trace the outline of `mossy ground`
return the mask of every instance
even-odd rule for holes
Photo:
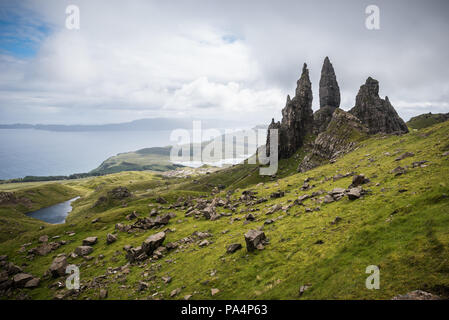
[[[212,232],[211,245],[201,248],[194,242],[185,251],[167,253],[162,259],[144,266],[130,266],[128,275],[116,278],[112,274],[106,278],[109,299],[145,299],[154,297],[166,299],[180,299],[192,293],[192,299],[389,299],[412,290],[421,289],[448,297],[449,285],[449,157],[441,154],[449,149],[449,124],[447,122],[401,136],[375,136],[363,141],[359,148],[339,159],[333,164],[326,164],[305,173],[294,173],[299,160],[293,157],[280,163],[281,170],[276,179],[258,176],[258,165],[239,165],[199,178],[167,179],[150,172],[126,172],[52,185],[71,189],[82,196],[74,205],[74,209],[65,224],[37,229],[43,222],[24,226],[28,231],[0,243],[0,254],[7,254],[14,263],[22,265],[25,271],[41,277],[49,267],[54,256],[60,253],[70,253],[88,236],[97,236],[100,240],[94,247],[93,260],[86,261],[79,257],[68,262],[80,265],[82,283],[87,284],[95,277],[106,274],[107,268],[123,266],[127,263],[123,248],[127,243],[138,247],[146,237],[161,230],[153,230],[131,234],[118,232],[118,241],[110,245],[106,245],[106,233],[115,233],[114,226],[118,222],[129,224],[125,216],[134,211],[146,217],[160,195],[173,204],[179,196],[201,196],[214,197],[210,193],[214,185],[223,184],[226,188],[217,195],[223,197],[228,190],[235,190],[231,198],[237,199],[243,190],[250,189],[258,192],[257,197],[268,197],[273,191],[284,190],[286,196],[251,207],[258,209],[255,221],[244,224],[245,206],[241,205],[232,216],[213,221],[184,216],[185,211],[165,208],[160,212],[173,212],[177,216],[166,226],[175,231],[167,233],[166,242],[175,241],[198,231]],[[351,176],[333,182],[332,176],[348,172],[363,173],[372,181],[364,186],[371,193],[353,202],[346,198],[329,204],[319,204],[310,199],[305,201],[305,207],[320,207],[319,211],[305,212],[304,206],[295,205],[287,212],[279,211],[269,216],[264,214],[273,204],[287,205],[303,194],[320,190],[329,191],[337,187],[347,188],[351,181]],[[37,245],[37,239],[44,234],[51,236],[57,235],[70,242],[46,256],[29,261],[24,253],[17,252],[23,243],[32,242],[32,247]],[[243,235],[247,231],[262,226],[265,219],[284,216],[263,229],[270,242],[264,250],[251,253],[246,252]],[[119,185],[128,187],[134,194],[125,207],[118,201],[112,201],[101,207],[91,208],[100,195]],[[38,289],[24,290],[32,299],[52,299],[56,291],[47,287],[56,280],[43,280]],[[369,290],[365,287],[366,269],[370,264],[380,267],[380,290]],[[84,289],[78,298],[98,298],[99,288]],[[226,246],[238,242],[245,247],[233,254],[226,254]],[[389,172],[399,165],[409,167],[406,174],[395,176]],[[300,189],[306,177],[311,177],[312,189],[305,191]],[[395,158],[406,151],[412,152],[416,155],[396,162]],[[427,160],[426,167],[411,168],[412,161]],[[298,294],[300,285],[312,285],[300,298]],[[149,287],[142,291],[137,291],[139,280],[148,283]],[[34,190],[47,189],[48,184],[29,186]],[[182,288],[181,293],[172,298],[169,293],[176,288]],[[161,277],[169,275],[174,279],[165,285]],[[211,288],[218,288],[221,292],[211,297]],[[343,219],[338,224],[330,224],[337,216]],[[1,217],[7,216],[9,211],[2,209]],[[76,232],[75,236],[67,236],[66,231]],[[91,220],[98,217],[100,221],[92,225]],[[239,216],[241,221],[230,221]],[[20,187],[14,192],[23,192]],[[323,244],[314,244],[321,239]]]

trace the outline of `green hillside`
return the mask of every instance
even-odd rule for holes
[[[296,169],[304,154],[303,149],[291,158],[280,162],[280,170],[275,177],[260,177],[257,165],[238,165],[199,177],[185,178],[169,178],[150,172],[124,172],[51,185],[63,199],[66,192],[81,195],[64,225],[47,225],[40,231],[41,222],[21,225],[22,233],[1,239],[0,253],[27,272],[42,280],[36,289],[16,289],[3,295],[4,299],[28,297],[34,299],[99,299],[101,290],[107,290],[107,299],[387,299],[419,288],[449,298],[449,140],[449,122],[444,122],[400,136],[373,136],[361,141],[356,149],[336,160],[303,173],[297,173]],[[75,264],[80,267],[81,288],[78,293],[56,286],[64,277],[55,278],[45,275],[55,257],[65,252],[69,264]],[[159,256],[131,263],[126,258],[125,245],[140,246],[146,238],[162,231],[167,233]],[[336,188],[348,188],[355,174],[364,174],[370,181],[362,185],[364,193],[360,198],[351,201],[347,195],[336,201],[328,201],[328,193]],[[143,217],[148,218],[154,208],[157,212],[156,218],[170,212],[173,216],[166,225],[154,229],[123,231],[116,230],[116,224],[131,225]],[[28,250],[40,246],[38,240],[41,235],[60,236],[54,240],[67,242],[44,256],[28,254]],[[251,229],[262,229],[268,239],[263,250],[247,251],[244,234]],[[214,211],[222,216],[215,220],[208,220],[200,213],[197,219],[189,207],[199,207],[198,202],[215,199]],[[380,290],[369,290],[365,287],[366,269],[370,264],[380,267]],[[99,237],[91,253],[85,258],[68,256],[89,236]],[[27,186],[10,185],[15,194],[39,192],[50,185],[37,183]],[[2,229],[14,211],[16,216],[26,211],[18,207],[1,207]],[[119,186],[127,188],[133,195],[121,198],[115,195]],[[226,247],[239,242],[244,248],[227,254]],[[115,234],[118,240],[107,245],[106,234]],[[128,220],[133,212],[139,215],[137,219]],[[250,195],[253,191],[254,200],[241,199]],[[307,194],[309,198],[301,202],[298,198]]]
[[[433,125],[439,123],[449,120],[449,113],[443,114],[445,113],[438,113],[436,114],[429,113],[425,114],[422,114],[411,118],[407,123],[408,126],[414,129],[420,129],[428,127]]]

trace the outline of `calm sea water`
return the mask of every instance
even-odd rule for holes
[[[116,132],[112,131],[96,132],[58,132],[28,129],[1,129],[0,134],[0,179],[6,179],[23,177],[29,175],[41,176],[58,175],[87,172],[97,167],[106,159],[119,153],[138,150],[142,148],[164,146],[173,144],[170,140],[170,131],[128,131]]]
[[[29,216],[49,223],[56,224],[60,224],[65,222],[67,215],[71,212],[72,208],[71,203],[80,197],[77,197],[70,200],[45,208],[43,208],[38,210],[27,214]]]

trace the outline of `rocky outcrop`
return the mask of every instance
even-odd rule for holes
[[[319,85],[319,89],[320,109],[315,112],[314,117],[314,133],[317,134],[326,130],[327,126],[331,120],[333,112],[340,106],[340,92],[334,69],[328,57],[326,57],[323,64],[321,72],[321,76]]]
[[[408,129],[404,121],[399,116],[389,101],[388,97],[382,100],[379,96],[379,85],[378,81],[370,77],[368,77],[365,84],[361,86],[356,98],[356,104],[349,112],[362,121],[368,128],[370,134],[382,133],[391,134],[396,134],[407,133]]]
[[[277,123],[273,120],[268,129],[278,129],[278,154],[279,158],[287,158],[294,154],[299,147],[301,147],[307,134],[313,131],[312,91],[311,84],[309,77],[309,71],[304,63],[301,76],[297,83],[295,95],[292,100],[288,95],[286,105],[282,111],[282,121]],[[269,155],[270,145],[269,139],[267,139],[267,155]]]
[[[298,167],[298,171],[304,172],[322,164],[324,161],[334,160],[338,157],[354,149],[357,143],[356,141],[361,139],[368,133],[368,129],[354,116],[340,109],[336,109],[332,116],[332,118],[325,132],[320,133],[313,143],[313,149],[303,160]]]

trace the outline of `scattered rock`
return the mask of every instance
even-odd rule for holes
[[[64,255],[59,255],[61,256],[57,256],[53,261],[49,269],[50,273],[51,273],[52,277],[56,278],[60,276],[64,276],[65,274],[67,265],[68,265],[66,256]]]
[[[41,243],[47,243],[49,239],[48,235],[43,235],[41,236],[40,236],[38,241]]]
[[[442,299],[438,296],[421,290],[417,290],[410,292],[403,295],[399,295],[392,298],[392,300],[438,300]]]
[[[353,176],[352,184],[347,188],[352,188],[357,187],[363,184],[370,182],[371,181],[362,174],[360,174]]]
[[[13,278],[13,283],[16,288],[24,288],[26,283],[34,278],[32,275],[25,273],[17,273]]]
[[[211,291],[211,295],[213,296],[220,292],[220,290],[216,288],[212,288]]]
[[[255,230],[250,230],[244,235],[245,239],[247,248],[248,249],[246,250],[250,252],[255,250],[256,249],[263,249],[266,242],[266,237],[263,231]]]
[[[97,243],[98,238],[94,236],[90,237],[89,237],[83,240],[83,246],[91,246]]]
[[[239,243],[234,243],[236,244],[232,244],[227,247],[227,253],[233,253],[242,248],[242,245]]]
[[[75,249],[75,253],[79,256],[86,256],[93,252],[93,248],[90,246],[86,246],[82,245],[84,246],[80,246]]]
[[[100,299],[106,299],[108,295],[108,290],[104,289],[100,289],[99,296]]]
[[[406,152],[404,153],[395,159],[395,161],[399,161],[405,159],[405,158],[414,156],[414,153],[408,152]]]
[[[177,288],[173,290],[172,290],[170,294],[170,297],[173,297],[177,295],[181,292],[181,288]]]
[[[116,240],[117,242],[117,236],[112,234],[107,234],[106,238],[106,242],[108,245],[114,243]]]
[[[155,249],[162,245],[163,241],[164,241],[166,236],[165,232],[160,232],[155,234],[148,237],[142,244],[142,249],[147,255],[151,255]]]

